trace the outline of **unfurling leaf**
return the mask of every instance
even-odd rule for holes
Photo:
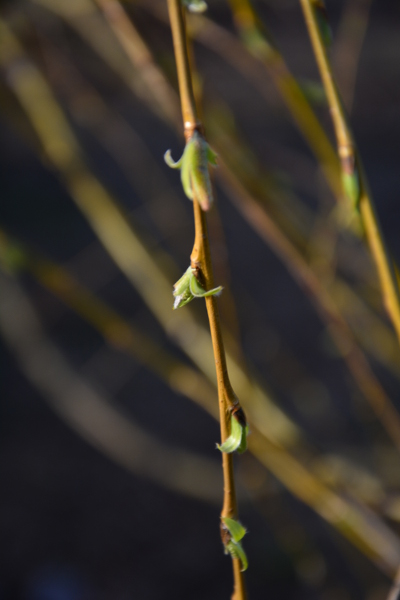
[[[222,519],[231,534],[232,538],[235,542],[240,542],[243,538],[247,531],[239,521],[227,517],[223,517]]]
[[[195,276],[191,267],[188,268],[182,277],[175,283],[174,288],[173,295],[175,299],[173,308],[176,309],[184,306],[195,298],[205,298],[214,295],[220,294],[223,288],[220,286],[207,291],[202,287]]]
[[[227,453],[231,453],[235,451],[239,453],[243,453],[247,448],[247,442],[248,428],[247,424],[242,423],[232,414],[231,421],[231,431],[230,435],[223,444],[217,446],[221,452]]]
[[[242,566],[241,570],[244,571],[248,568],[248,562],[246,554],[240,542],[243,538],[246,533],[246,529],[242,526],[240,522],[223,516],[222,520],[229,531],[231,538],[225,545],[225,552],[231,554],[232,558],[236,558],[240,560]]]
[[[204,138],[199,132],[195,131],[192,136],[187,142],[181,159],[174,163],[169,149],[165,154],[164,159],[168,166],[175,169],[181,169],[181,180],[184,191],[187,197],[192,200],[196,198],[203,210],[208,211],[213,201],[212,187],[208,167],[209,164],[216,167],[217,163],[216,160],[217,156],[210,147]]]
[[[248,560],[245,552],[241,544],[230,541],[226,546],[226,551],[230,553],[232,557],[240,560],[242,566],[241,571],[246,571],[248,567]]]

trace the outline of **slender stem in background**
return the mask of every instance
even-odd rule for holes
[[[201,129],[201,124],[199,120],[194,98],[190,68],[188,56],[184,14],[180,0],[168,0],[168,6],[177,68],[183,120],[186,140],[190,139],[196,129]],[[229,380],[217,302],[216,298],[212,296],[206,298],[206,303],[214,354],[217,377],[221,434],[222,443],[229,437],[231,408],[238,404]],[[196,198],[194,198],[195,239],[191,257],[191,266],[199,275],[207,290],[213,288],[213,275],[210,251],[206,216]],[[237,518],[238,513],[236,496],[232,454],[223,452],[222,457],[224,484],[224,496],[221,517]],[[245,600],[247,597],[240,560],[233,557],[234,589],[232,600]],[[221,527],[223,542],[225,533]]]
[[[383,300],[400,342],[400,296],[392,261],[385,244],[378,219],[365,175],[338,90],[318,23],[312,0],[300,0],[309,34],[327,98],[337,141],[338,154],[342,165],[343,172],[346,173],[358,166],[360,193],[359,208],[371,252],[377,268],[383,295]]]
[[[183,9],[178,1],[172,1],[168,0],[168,7],[171,26],[178,79],[185,138],[189,139],[199,124],[192,84],[191,74],[187,48],[185,20],[183,14]]]

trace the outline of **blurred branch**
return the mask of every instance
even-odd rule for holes
[[[335,81],[315,10],[312,0],[300,0],[313,49],[329,104],[331,116],[335,131],[339,158],[341,163],[343,180],[356,189],[349,193],[349,202],[354,201],[353,211],[360,212],[370,248],[378,273],[381,285],[383,297],[383,302],[391,319],[400,342],[400,294],[392,260],[387,250],[366,177],[340,97]]]

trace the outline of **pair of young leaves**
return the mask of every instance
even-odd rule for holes
[[[230,534],[230,539],[225,545],[225,552],[231,554],[232,557],[240,560],[242,566],[241,570],[244,571],[248,568],[248,562],[246,554],[242,546],[241,541],[246,533],[246,529],[243,527],[239,521],[227,517],[223,517],[222,520],[224,524],[228,530]]]
[[[204,211],[209,210],[213,201],[213,197],[208,165],[217,166],[216,155],[199,132],[195,131],[187,142],[182,157],[177,161],[173,162],[170,149],[165,153],[164,159],[169,167],[181,170],[181,180],[184,192],[189,199],[193,201],[194,196]],[[190,266],[181,278],[175,283],[173,295],[175,299],[174,304],[174,309],[181,308],[195,298],[203,298],[218,294],[223,290],[221,286],[205,291]]]

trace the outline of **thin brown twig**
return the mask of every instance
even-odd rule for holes
[[[168,0],[168,5],[176,62],[177,68],[185,137],[187,141],[191,138],[196,130],[201,131],[202,126],[199,120],[194,97],[188,55],[184,13],[179,0]],[[206,303],[214,354],[217,378],[220,419],[221,439],[222,443],[230,436],[230,418],[232,407],[237,406],[238,402],[231,386],[227,370],[226,359],[216,298],[212,296],[206,298]],[[192,269],[198,274],[207,289],[213,289],[213,275],[206,216],[195,196],[193,203],[194,207],[195,237],[191,258]],[[222,458],[224,485],[224,497],[221,518],[227,517],[235,519],[238,515],[232,454],[222,452]],[[240,560],[232,557],[234,578],[234,590],[231,600],[245,600],[247,597]],[[221,534],[224,542],[227,534],[221,519]]]

